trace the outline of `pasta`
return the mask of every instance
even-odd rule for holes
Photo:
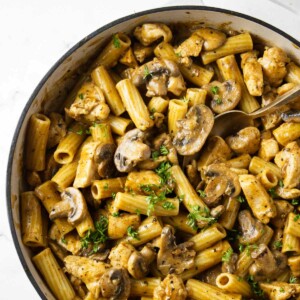
[[[137,26],[129,33],[115,33],[70,93],[59,113],[50,114],[36,113],[29,119],[25,143],[24,164],[28,188],[20,192],[22,236],[23,245],[34,250],[33,262],[56,299],[83,299],[87,300],[118,299],[191,300],[281,299],[300,298],[300,154],[300,113],[296,103],[268,121],[261,119],[231,136],[210,136],[216,114],[237,108],[249,113],[286,92],[300,82],[299,67],[278,47],[256,48],[255,36],[248,32],[230,34],[226,31],[194,24],[186,30],[182,24],[145,23]]]

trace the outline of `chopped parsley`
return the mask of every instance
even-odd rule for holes
[[[291,276],[289,280],[289,283],[293,283],[291,284],[296,283],[297,283],[297,277]]]
[[[268,191],[271,197],[274,198],[278,197],[277,193],[276,192],[274,186],[272,189],[271,187]]]
[[[140,216],[141,213],[139,209],[135,209],[137,210],[135,211],[138,216]]]
[[[153,212],[157,203],[162,202],[166,200],[166,191],[162,191],[161,193],[157,194],[153,191],[152,191],[150,195],[146,197],[147,205],[148,203],[147,211],[147,215],[150,216]]]
[[[153,151],[151,154],[151,156],[153,160],[157,160],[160,154],[159,151]]]
[[[162,145],[160,148],[160,154],[165,156],[169,154],[169,151],[165,145]]]
[[[278,183],[279,187],[284,187],[284,184],[282,180],[281,179]]]
[[[245,198],[243,196],[239,195],[237,198],[237,201],[241,203],[244,203],[245,202]]]
[[[67,244],[67,242],[64,236],[61,238],[61,242],[64,244]]]
[[[108,190],[109,186],[108,183],[105,183],[103,187],[105,189],[103,190]]]
[[[183,194],[179,196],[178,197],[179,202],[182,202],[184,199],[185,195]]]
[[[294,222],[298,222],[296,221],[300,220],[300,214],[298,214],[294,217],[293,221],[294,219]]]
[[[112,193],[111,196],[114,200],[116,196],[116,193]]]
[[[262,299],[264,299],[264,293],[261,289],[258,283],[259,282],[254,281],[254,279],[252,275],[249,275],[247,278],[247,280],[251,287],[253,292],[254,292],[254,294]]]
[[[76,132],[76,134],[80,135],[84,134],[82,133],[84,132],[82,128]]]
[[[153,75],[149,70],[148,66],[146,64],[144,67],[144,74],[143,79],[147,79],[149,77],[153,77]]]
[[[165,201],[162,206],[164,209],[169,210],[175,209],[175,205],[171,202],[169,201]]]
[[[294,205],[298,205],[299,203],[299,199],[292,199],[291,204]]]
[[[118,48],[122,48],[121,47],[120,41],[117,35],[115,35],[117,34],[113,35],[112,40],[113,38],[113,43],[114,47],[120,49]]]
[[[169,170],[171,167],[172,166],[170,162],[168,161],[160,163],[160,164],[155,170],[155,172],[159,175],[161,179],[160,181],[161,185],[163,185],[167,183],[171,178],[171,174]]]
[[[212,88],[211,86],[211,91],[214,95],[218,94],[219,90],[219,87],[217,86],[213,86]]]
[[[280,287],[279,291],[282,293],[286,292],[284,291],[286,290],[282,287]]]
[[[181,52],[177,52],[175,53],[177,57],[181,57],[182,55],[182,53]]]
[[[222,100],[223,99],[218,98],[216,99],[215,100],[215,101],[217,105],[221,105],[223,103]]]
[[[197,190],[197,191],[202,198],[205,198],[206,197],[206,193],[202,190]]]
[[[128,236],[129,236],[135,239],[139,240],[138,232],[131,226],[130,225],[127,229],[127,232]]]
[[[228,249],[228,250],[223,253],[222,258],[222,262],[229,262],[233,253],[233,249],[231,248]]]
[[[77,95],[79,96],[78,97],[82,100],[86,97],[83,95],[85,94],[81,93]]]
[[[95,231],[88,230],[88,231],[85,236],[81,239],[81,247],[84,249],[88,248],[89,244],[93,243],[93,251],[94,253],[98,251],[98,249],[99,245],[105,242],[108,238],[106,234],[108,226],[108,219],[104,216],[100,216],[99,221],[95,222]]]
[[[116,212],[112,213],[112,216],[115,217],[119,217],[120,215],[120,213],[119,212]]]
[[[282,245],[282,241],[278,240],[274,242],[274,246],[277,250],[281,249],[283,244]]]
[[[199,229],[198,228],[198,226],[197,222],[199,221],[203,221],[208,223],[208,225],[210,225],[216,222],[216,218],[211,217],[209,211],[206,207],[203,209],[199,206],[197,205],[195,205],[190,208],[192,208],[192,212],[189,213],[187,217],[187,224],[195,230]]]

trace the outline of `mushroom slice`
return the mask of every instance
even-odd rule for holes
[[[178,276],[174,274],[168,274],[165,278],[160,284],[157,288],[155,288],[153,296],[153,300],[185,300],[187,297],[187,292],[184,284],[181,278]]]
[[[49,215],[50,220],[53,220],[57,218],[62,218],[67,217],[68,222],[73,225],[76,226],[81,222],[86,215],[87,211],[88,211],[85,199],[79,189],[72,187],[67,187],[61,194],[62,201],[56,203],[53,207]]]
[[[211,179],[206,186],[204,191],[206,196],[203,199],[208,206],[211,206],[215,204],[225,192],[227,188],[228,183],[228,179],[224,176],[218,176]]]
[[[294,189],[287,189],[278,186],[275,191],[275,192],[280,198],[285,199],[294,199],[300,197],[300,189],[292,188]]]
[[[288,214],[294,210],[294,207],[287,201],[281,200],[277,200],[273,202],[275,203],[277,213],[276,217],[275,217],[271,219],[271,223],[277,228],[284,228],[284,227]]]
[[[176,122],[178,130],[173,140],[173,144],[177,150],[179,154],[184,155],[192,155],[200,151],[206,140],[213,126],[214,122],[214,117],[212,112],[207,106],[203,105],[194,105],[188,111],[185,118]]]
[[[51,148],[59,144],[60,140],[66,135],[67,131],[66,124],[61,114],[53,112],[51,112],[49,116],[51,122],[50,125],[48,139],[47,144],[47,148]]]
[[[100,88],[91,82],[85,82],[79,90],[75,99],[73,103],[69,109],[65,109],[67,114],[72,118],[78,121],[84,121],[89,123],[106,120],[110,112],[109,106],[105,103],[105,99],[103,93]]]
[[[280,152],[276,154],[275,159],[274,159],[276,164],[281,168],[281,172],[282,172],[284,188],[287,189],[292,189],[296,187],[300,184],[300,167],[299,169],[300,161],[300,148],[297,143],[296,141],[292,142],[291,142],[284,147]]]
[[[221,31],[211,28],[199,28],[201,29],[197,29],[194,33],[196,33],[204,39],[203,49],[207,51],[210,51],[220,47],[221,46],[225,43],[226,39],[226,34]]]
[[[115,144],[111,143],[102,143],[100,144],[99,144],[95,151],[94,156],[94,162],[98,164],[97,169],[97,171],[100,177],[105,178],[111,178],[117,172],[116,167],[114,163],[114,156],[116,149],[117,148]]]
[[[112,300],[117,300],[122,299],[127,300],[130,294],[130,280],[127,271],[123,268],[111,268],[104,273],[100,279],[99,283],[101,287],[101,293],[103,297],[108,298]]]
[[[169,42],[172,38],[172,32],[168,26],[162,23],[146,23],[141,26],[137,26],[134,31],[134,35],[141,44],[145,46],[149,46],[150,45],[161,38],[166,42]]]
[[[175,241],[174,230],[170,225],[166,225],[162,230],[161,237],[161,246],[157,256],[157,266],[163,275],[172,274],[170,273],[180,274],[184,271],[194,266],[194,260],[196,253],[193,249],[194,243],[190,241],[177,245]]]
[[[252,217],[251,213],[247,210],[244,210],[239,213],[238,218],[238,219],[242,234],[239,239],[239,242],[244,245],[251,244],[252,244],[259,240],[259,239],[263,234],[264,229],[264,225],[258,220]]]
[[[151,157],[151,148],[143,142],[146,137],[145,133],[139,129],[134,129],[127,132],[124,136],[115,153],[114,160],[115,165],[119,172],[128,172],[132,171],[135,166],[140,162],[147,159]]]
[[[234,109],[238,104],[241,99],[242,95],[242,91],[241,87],[239,83],[235,81],[230,79],[221,83],[222,82],[214,81],[201,87],[206,90],[212,99],[210,103],[211,109],[216,113],[222,113]]]
[[[240,154],[253,154],[258,151],[260,144],[260,131],[255,127],[247,127],[239,131],[234,135],[232,135],[226,138],[226,141],[229,146],[235,153]]]
[[[227,166],[223,163],[219,163],[221,164],[212,164],[208,166],[202,168],[202,179],[209,183],[208,185],[208,189],[211,194],[212,192],[212,188],[215,187],[216,191],[215,190],[215,195],[219,195],[221,191],[225,194],[232,197],[235,197],[239,195],[241,191],[241,187],[239,181],[238,175],[233,171],[226,167]],[[210,184],[209,182],[215,178],[217,177],[221,177],[220,179],[215,181],[215,183]],[[224,182],[226,180],[226,187],[225,189]],[[220,192],[217,191],[220,190]]]

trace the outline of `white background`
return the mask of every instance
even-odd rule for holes
[[[0,276],[1,300],[12,299],[40,299],[24,272],[14,248],[6,214],[5,179],[7,160],[10,145],[15,126],[24,106],[37,84],[53,64],[70,48],[85,36],[103,25],[116,19],[136,12],[161,6],[180,5],[202,5],[219,7],[237,11],[259,18],[285,31],[299,40],[300,36],[300,0],[202,0],[174,0],[149,0],[145,1],[141,0],[52,0],[48,1],[38,0],[0,0],[0,130],[1,134],[0,143],[0,257]]]

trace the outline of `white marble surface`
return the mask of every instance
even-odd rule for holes
[[[202,5],[219,7],[237,11],[259,18],[285,31],[299,40],[300,36],[300,0],[294,0],[189,0],[153,0],[149,1],[137,0],[106,0],[54,0],[50,1],[32,0],[0,0],[0,124],[1,137],[0,142],[0,170],[1,174],[0,195],[0,280],[1,294],[0,299],[39,299],[39,297],[25,274],[17,256],[12,240],[6,214],[5,180],[7,160],[11,141],[17,121],[24,106],[36,85],[48,70],[66,51],[83,37],[105,24],[117,18],[140,11],[161,6],[180,5]]]

